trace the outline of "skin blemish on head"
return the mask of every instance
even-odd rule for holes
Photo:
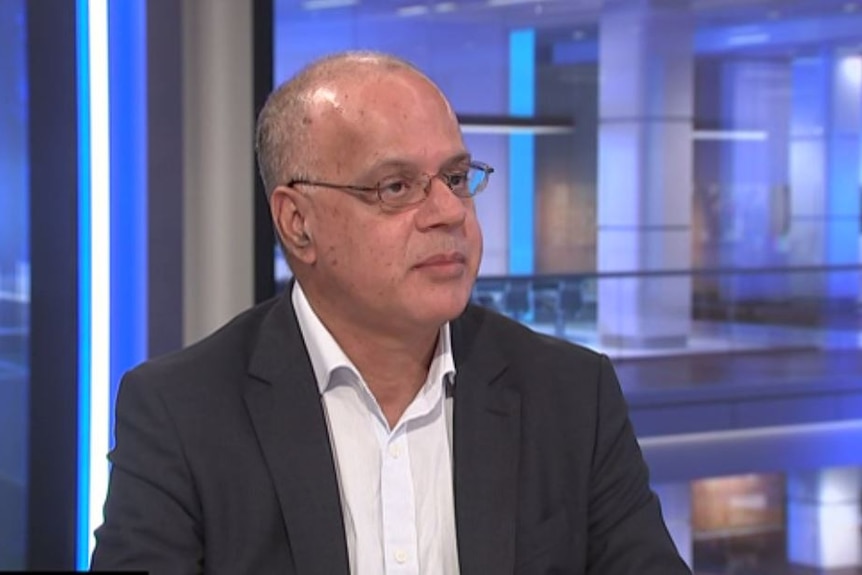
[[[327,258],[330,266],[335,268],[338,264],[338,258],[336,254],[336,250],[334,246],[330,246],[327,251]]]

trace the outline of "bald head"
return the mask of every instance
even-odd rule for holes
[[[442,94],[427,76],[407,61],[388,54],[366,51],[354,51],[335,54],[313,62],[275,90],[269,97],[258,118],[256,134],[256,148],[259,168],[268,198],[275,187],[292,179],[304,179],[310,176],[307,172],[318,160],[313,136],[320,135],[321,120],[336,117],[343,112],[351,93],[357,96],[368,90],[362,90],[385,76],[402,75],[421,79],[426,88],[432,90],[443,104],[449,107]]]

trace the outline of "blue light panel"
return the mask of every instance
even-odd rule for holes
[[[89,536],[90,402],[91,314],[90,207],[90,152],[89,45],[88,0],[76,0],[76,40],[78,123],[78,321],[79,328],[78,339],[78,429],[77,528],[76,547],[77,569],[88,568]]]
[[[509,141],[509,274],[532,274],[534,270],[534,134],[510,134]],[[509,57],[510,72],[509,77],[509,113],[515,116],[532,117],[535,111],[535,31],[531,29],[523,29],[510,32],[509,43],[510,52]]]
[[[110,373],[111,393],[109,427],[113,431],[113,407],[118,384],[123,373],[146,358],[147,349],[147,155],[146,50],[146,0],[124,0],[109,3],[111,179],[111,340]]]

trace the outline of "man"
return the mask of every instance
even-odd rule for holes
[[[275,226],[296,280],[283,296],[244,313],[210,337],[180,353],[145,364],[126,375],[118,397],[112,479],[93,559],[94,569],[136,568],[158,573],[377,575],[385,573],[487,575],[518,574],[669,575],[689,573],[668,536],[609,360],[588,350],[535,334],[520,325],[468,303],[483,247],[472,197],[484,188],[493,169],[472,158],[465,148],[456,118],[446,99],[428,78],[405,62],[380,53],[341,53],[314,63],[272,94],[258,120],[258,156]]]

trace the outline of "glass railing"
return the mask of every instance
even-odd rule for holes
[[[537,330],[592,347],[615,358],[650,357],[683,354],[792,349],[846,349],[860,347],[862,320],[862,267],[851,265],[760,268],[724,268],[638,272],[590,273],[478,278],[473,293],[473,302],[494,309]]]
[[[476,283],[473,302],[493,308],[537,330],[609,354],[628,402],[632,421],[658,476],[709,476],[749,470],[784,469],[790,462],[815,468],[858,462],[858,439],[862,414],[862,304],[860,300],[860,265],[660,271],[656,272],[549,275],[530,277],[482,277]]]

